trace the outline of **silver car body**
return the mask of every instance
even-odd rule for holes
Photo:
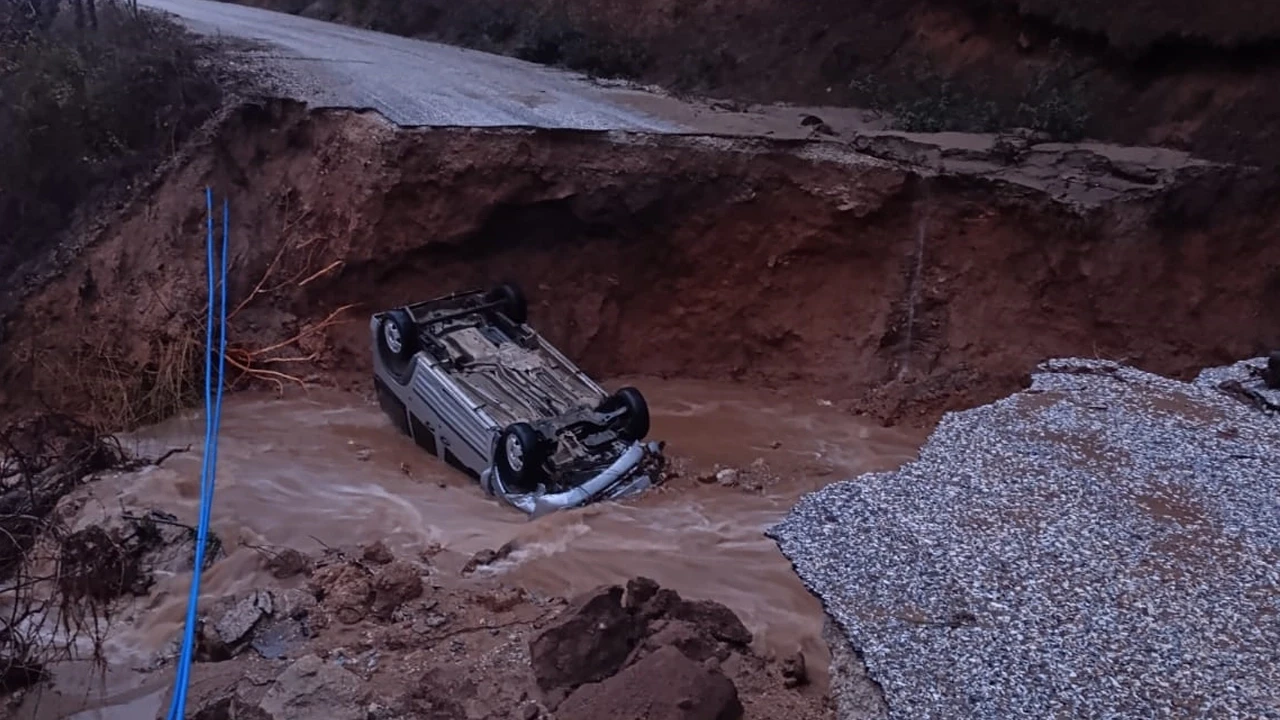
[[[398,362],[388,354],[384,339],[389,311],[371,316],[375,385],[383,408],[397,426],[425,449],[480,481],[483,490],[532,516],[642,492],[656,482],[656,472],[662,461],[662,445],[650,441],[611,442],[607,451],[588,452],[569,437],[558,442],[555,456],[572,462],[586,457],[594,469],[571,484],[522,491],[509,487],[495,463],[500,434],[515,422],[549,422],[590,412],[610,395],[527,324],[502,318],[500,323],[487,322],[483,311],[468,312],[468,307],[483,303],[484,294],[478,291],[451,295],[396,309],[411,316],[420,343],[435,350],[419,349],[408,362]]]

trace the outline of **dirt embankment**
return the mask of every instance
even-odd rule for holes
[[[102,210],[128,197],[223,105],[225,97],[244,85],[243,79],[224,67],[220,42],[196,37],[168,19],[146,12],[136,13],[114,4],[89,5],[40,1],[0,5],[0,173],[0,318],[11,307],[10,293],[20,291],[40,261],[57,252],[61,234],[73,225],[90,226],[101,221]]]
[[[802,384],[849,407],[892,420],[925,418],[992,399],[1017,387],[1035,362],[1052,355],[1082,354],[1117,358],[1172,375],[1258,352],[1279,342],[1280,222],[1252,193],[1264,192],[1251,173],[1190,162],[1177,154],[1000,143],[946,149],[895,136],[863,147],[868,155],[832,145],[536,131],[402,130],[371,116],[340,112],[308,113],[292,104],[248,105],[229,120],[213,144],[177,169],[150,201],[128,211],[9,323],[1,388],[9,409],[36,401],[85,412],[110,425],[156,420],[195,398],[203,338],[205,185],[231,197],[232,270],[229,361],[238,384],[323,378],[365,386],[369,361],[367,313],[451,290],[514,277],[532,298],[532,322],[592,373],[727,378],[784,387]]]
[[[1079,134],[1132,144],[1163,143],[1216,158],[1273,164],[1280,159],[1276,137],[1280,108],[1272,90],[1280,80],[1280,10],[1256,0],[1231,0],[1220,3],[1115,3],[1062,0],[871,0],[810,2],[802,12],[779,0],[620,3],[612,0],[474,0],[465,4],[428,0],[406,3],[325,0],[247,0],[249,4],[495,51],[608,76],[630,77],[676,89],[741,100],[872,106],[895,113],[907,129],[989,130],[1013,125],[1034,127],[1068,139]]]

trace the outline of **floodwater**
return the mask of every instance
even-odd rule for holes
[[[431,457],[393,430],[375,405],[354,394],[326,390],[288,398],[240,393],[226,399],[218,449],[217,486],[211,524],[229,554],[202,577],[203,596],[212,599],[267,584],[256,546],[290,546],[307,552],[383,540],[394,552],[416,554],[434,544],[444,549],[434,560],[443,576],[452,576],[473,553],[515,540],[517,549],[508,559],[481,570],[536,592],[567,595],[644,574],[690,598],[718,600],[736,611],[756,636],[757,649],[780,654],[802,649],[819,676],[825,675],[827,652],[821,641],[822,610],[763,531],[781,518],[801,494],[861,473],[895,468],[915,456],[925,431],[883,427],[836,410],[818,398],[702,382],[628,378],[606,383],[607,388],[633,383],[647,395],[653,421],[651,438],[667,441],[667,453],[688,463],[691,472],[660,489],[626,502],[602,504],[532,520],[484,495],[474,481]],[[113,631],[107,648],[110,676],[97,679],[97,709],[73,715],[79,720],[154,716],[162,693],[141,688],[128,669],[146,665],[180,635],[190,575],[161,579],[154,592]],[[148,456],[190,446],[158,467],[93,483],[81,522],[117,506],[156,507],[193,522],[197,512],[204,417],[197,411],[139,433],[129,441]],[[758,492],[693,479],[718,465],[745,467],[760,457],[783,479]],[[71,708],[49,715],[61,702],[45,693],[42,710],[31,717],[66,717]],[[59,685],[84,688],[85,680],[65,678]],[[167,685],[157,676],[146,685]]]

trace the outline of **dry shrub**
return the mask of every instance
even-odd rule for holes
[[[48,663],[71,658],[80,639],[90,639],[94,657],[99,659],[106,609],[96,593],[64,594],[63,561],[77,550],[87,552],[90,548],[66,544],[69,535],[54,511],[61,499],[97,472],[129,464],[129,458],[115,438],[97,433],[90,425],[64,415],[45,415],[11,426],[0,433],[0,583],[0,693],[8,693],[42,680]],[[98,557],[76,556],[79,563],[94,563]]]
[[[31,370],[32,390],[50,408],[75,408],[78,415],[101,432],[133,429],[162,421],[199,402],[203,393],[205,330],[204,318],[194,316],[180,325],[181,330],[154,336],[146,353],[147,362],[141,365],[125,356],[114,334],[104,334],[100,344],[84,343],[70,350],[54,348],[33,350],[28,362]]]
[[[167,19],[113,4],[100,4],[84,28],[81,14],[58,13],[58,3],[47,0],[0,0],[0,268],[10,269],[50,249],[50,239],[66,227],[75,210],[85,202],[127,185],[130,179],[155,166],[220,105],[222,98],[216,70],[210,62],[213,50]]]

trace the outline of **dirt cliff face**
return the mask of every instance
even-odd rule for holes
[[[1081,354],[1115,358],[1174,375],[1255,352],[1280,341],[1280,245],[1274,210],[1239,214],[1261,192],[1252,176],[1173,155],[1083,148],[942,148],[892,136],[860,153],[837,145],[569,132],[396,128],[374,116],[277,105],[247,106],[228,120],[217,140],[177,169],[148,202],[125,212],[8,324],[1,385],[9,410],[36,402],[90,413],[108,425],[154,421],[190,400],[203,370],[205,185],[231,198],[230,381],[243,384],[319,380],[368,385],[369,313],[457,289],[516,279],[531,299],[531,322],[591,373],[676,375],[805,388],[888,420],[921,419],[991,399],[1018,386],[1035,362],[1052,355]]]

